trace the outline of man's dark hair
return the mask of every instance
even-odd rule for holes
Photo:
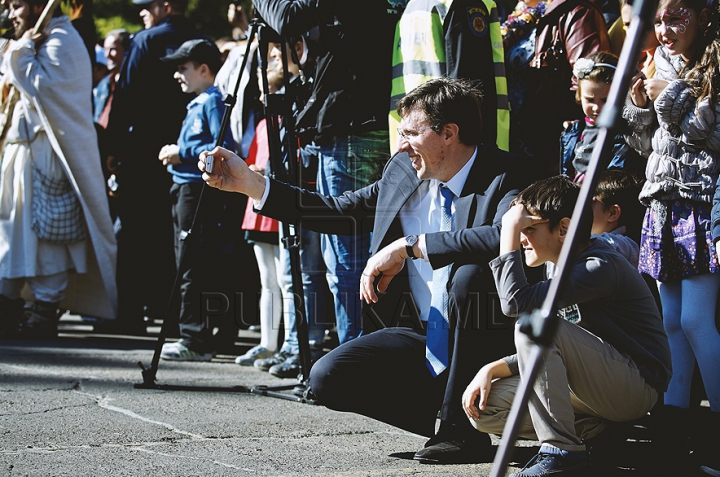
[[[531,214],[548,220],[551,231],[555,230],[561,220],[566,217],[571,218],[581,187],[566,176],[560,175],[537,181],[526,188],[514,199],[513,204],[522,204]],[[592,211],[589,206],[585,215],[587,219],[587,237],[589,237],[592,223]],[[584,233],[584,228],[579,230]]]
[[[634,240],[639,241],[643,215],[645,211],[645,207],[640,202],[638,198],[644,181],[634,173],[620,169],[600,171],[598,182],[594,194],[594,198],[602,203],[605,209],[617,204],[622,210],[617,226],[626,226],[625,234]]]
[[[401,118],[413,110],[419,110],[423,112],[432,130],[439,134],[445,124],[453,123],[458,125],[460,142],[467,145],[476,145],[482,143],[482,117],[481,113],[482,95],[475,82],[462,79],[453,79],[441,77],[429,81],[415,88],[399,101],[396,109]]]

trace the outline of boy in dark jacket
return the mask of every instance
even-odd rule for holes
[[[602,239],[590,238],[589,221],[578,230],[588,238],[577,246],[570,277],[560,295],[558,315],[562,318],[543,361],[544,365],[534,383],[529,403],[532,426],[526,421],[521,430],[521,436],[541,440],[540,452],[515,476],[522,477],[577,472],[589,463],[584,440],[596,436],[604,427],[604,421],[624,422],[639,418],[647,413],[667,387],[670,377],[670,350],[659,312],[650,291],[642,278],[627,260]],[[535,267],[548,262],[557,263],[570,223],[570,219],[580,188],[562,175],[534,183],[518,195],[509,211],[503,217],[499,256],[490,263],[504,314],[516,317],[541,308],[553,278],[530,286],[523,271],[522,252],[528,266]],[[463,395],[463,406],[473,425],[483,432],[501,433],[514,391],[520,379],[527,379],[532,343],[529,337],[516,328],[515,339],[517,353],[487,365],[480,370]]]

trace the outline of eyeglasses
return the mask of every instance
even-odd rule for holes
[[[405,130],[399,127],[397,127],[397,132],[400,137],[405,140],[409,140],[411,138],[415,138],[422,134],[424,132],[429,129],[433,129],[429,126],[425,126],[422,131],[409,130]]]

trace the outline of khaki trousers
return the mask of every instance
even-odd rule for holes
[[[546,354],[533,387],[528,405],[529,410],[520,428],[520,437],[539,440],[542,444],[569,451],[580,451],[586,449],[582,441],[595,436],[605,427],[604,420],[624,422],[636,419],[644,415],[653,407],[658,397],[657,391],[645,382],[633,361],[620,353],[611,345],[577,325],[561,320],[556,334]],[[478,420],[471,420],[471,424],[477,429],[486,433],[501,434],[506,423],[519,381],[524,375],[532,344],[529,338],[516,327],[515,338],[521,375],[497,380],[492,384],[486,408]]]

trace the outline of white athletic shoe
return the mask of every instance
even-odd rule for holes
[[[235,363],[242,366],[253,366],[255,360],[267,358],[273,356],[274,352],[267,349],[258,345],[252,348],[242,355],[237,357],[235,360]]]
[[[213,357],[213,353],[200,353],[193,351],[188,348],[181,342],[176,342],[172,343],[167,343],[163,345],[162,351],[160,357],[165,360],[178,361],[210,361]]]

